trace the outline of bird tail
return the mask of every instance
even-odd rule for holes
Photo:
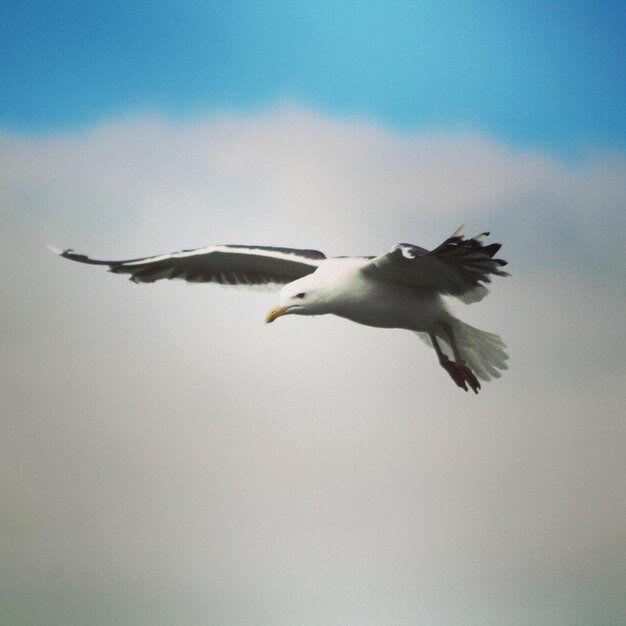
[[[509,357],[505,350],[506,346],[499,336],[476,328],[459,320],[454,319],[451,323],[459,351],[468,366],[478,378],[486,382],[494,378],[499,378],[504,370],[508,369],[506,362]],[[438,336],[438,340],[445,354],[450,358],[454,358],[452,349],[446,336],[443,334]],[[428,345],[433,347],[428,333],[417,332],[418,336]]]

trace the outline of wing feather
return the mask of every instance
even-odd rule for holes
[[[467,303],[479,301],[488,293],[485,283],[490,283],[492,275],[505,276],[509,274],[501,269],[508,262],[494,257],[501,247],[499,243],[483,244],[489,233],[482,233],[470,239],[465,239],[465,228],[461,227],[441,244],[431,251],[411,244],[398,244],[386,253],[372,259],[363,271],[376,278],[400,284],[429,289],[444,294],[455,296]]]
[[[313,272],[326,257],[320,251],[262,246],[222,245],[217,246],[177,252],[149,257],[117,261],[96,260],[68,249],[62,251],[51,247],[52,251],[64,258],[83,263],[108,266],[111,272],[119,274],[129,274],[131,281],[138,283],[149,283],[164,279],[181,279],[191,282],[205,283],[210,282],[226,285],[242,285],[249,286],[287,283]]]

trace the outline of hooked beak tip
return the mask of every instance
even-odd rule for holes
[[[274,321],[279,317],[287,313],[289,307],[284,307],[277,305],[270,309],[267,313],[265,319],[266,324],[272,323]]]

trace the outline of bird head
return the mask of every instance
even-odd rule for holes
[[[287,284],[281,289],[279,297],[279,303],[270,309],[266,315],[266,323],[270,323],[279,317],[285,315],[290,314],[311,315],[316,313],[320,302],[318,290],[311,284],[310,277],[307,276]]]

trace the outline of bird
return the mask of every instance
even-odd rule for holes
[[[458,387],[478,393],[482,382],[500,377],[507,366],[506,346],[498,335],[475,328],[457,318],[448,307],[446,297],[455,297],[468,304],[480,301],[487,295],[492,276],[509,276],[502,268],[508,262],[494,257],[501,247],[499,243],[485,244],[488,231],[467,239],[465,225],[461,227],[431,251],[413,244],[399,243],[377,256],[340,256],[328,258],[319,250],[247,245],[220,245],[146,257],[115,261],[96,260],[72,250],[49,246],[52,251],[66,259],[82,263],[107,266],[114,274],[128,274],[134,283],[150,283],[163,279],[182,279],[188,282],[251,286],[268,285],[280,288],[278,303],[267,312],[265,321],[270,324],[282,316],[331,314],[371,327],[404,329],[414,332],[434,349],[438,362]]]

